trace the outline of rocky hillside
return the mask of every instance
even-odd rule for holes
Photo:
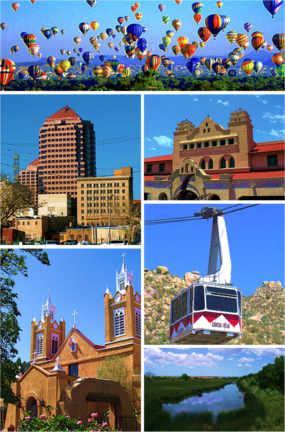
[[[236,339],[228,343],[233,345],[250,344],[254,345],[261,344],[284,344],[284,289],[279,282],[263,282],[262,286],[258,288],[252,296],[242,297],[243,313],[243,337],[238,340]],[[198,272],[185,273],[184,280],[177,276],[170,275],[167,267],[157,267],[157,270],[151,271],[147,269],[144,270],[145,278],[145,289],[144,293],[145,301],[145,344],[168,344],[169,335],[170,313],[170,304],[171,298],[190,285],[191,281],[197,279]]]

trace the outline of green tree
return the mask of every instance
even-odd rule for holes
[[[26,263],[26,259],[28,255],[32,255],[41,263],[45,265],[50,265],[47,253],[37,249],[32,249],[22,250],[18,252],[12,249],[0,249],[0,256],[1,280],[1,312],[0,316],[1,328],[1,370],[2,392],[2,397],[5,403],[10,403],[14,404],[20,399],[13,394],[10,384],[16,381],[15,377],[19,370],[19,364],[12,360],[18,353],[15,347],[21,330],[18,323],[17,317],[21,315],[16,302],[18,295],[13,290],[15,283],[12,277],[21,274],[26,277],[28,276],[28,269]]]
[[[189,377],[185,372],[184,375],[183,373],[181,378],[185,381],[188,381]]]

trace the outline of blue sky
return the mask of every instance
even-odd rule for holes
[[[169,154],[173,154],[173,134],[178,123],[186,119],[190,121],[197,127],[209,115],[212,119],[225,128],[228,128],[230,113],[239,108],[245,109],[249,113],[253,126],[253,136],[256,143],[268,141],[273,141],[281,139],[285,137],[284,123],[285,118],[284,113],[284,96],[267,94],[262,95],[230,95],[226,94],[214,95],[181,95],[172,94],[168,95],[145,95],[145,134],[144,153],[145,157],[152,157]]]
[[[262,285],[263,281],[281,281],[284,287],[284,204],[262,204],[257,206],[229,214],[225,216],[232,264],[232,284],[241,289],[243,296],[251,295]],[[196,221],[171,223],[145,227],[145,267],[156,270],[157,266],[166,266],[172,275],[183,277],[186,272],[199,271],[201,276],[207,275],[212,223],[204,219]],[[145,220],[176,217],[191,216],[206,205],[200,204],[145,204]],[[222,209],[230,206],[232,204],[214,204],[215,208]]]
[[[51,266],[44,266],[31,256],[27,257],[28,277],[26,278],[21,275],[15,277],[16,284],[13,291],[18,293],[17,305],[22,315],[18,319],[21,330],[20,339],[16,346],[22,360],[29,361],[30,350],[31,323],[35,315],[38,322],[41,318],[41,305],[46,302],[49,288],[52,302],[56,305],[56,320],[60,321],[62,315],[66,322],[66,336],[73,326],[73,310],[79,311],[76,317],[77,328],[94,343],[101,345],[105,345],[104,295],[107,285],[113,296],[116,290],[116,270],[120,271],[122,264],[122,252],[126,253],[125,260],[128,270],[134,273],[134,291],[140,292],[141,287],[140,264],[140,250],[104,250],[100,251],[92,250],[78,250],[64,249],[58,250],[51,249],[47,250]]]
[[[113,171],[124,166],[132,166],[134,172],[134,199],[140,199],[141,191],[141,172],[141,153],[140,138],[120,144],[102,145],[102,140],[128,136],[140,136],[141,126],[140,97],[135,95],[35,95],[1,95],[1,108],[1,143],[26,144],[21,146],[1,145],[2,165],[2,172],[13,174],[13,157],[15,152],[20,154],[20,169],[25,169],[27,165],[38,157],[38,148],[39,130],[46,118],[68,105],[84,120],[89,120],[93,123],[97,141],[96,152],[97,175],[113,175]],[[127,112],[132,112],[132,122],[129,118]]]
[[[24,44],[19,36],[21,32],[31,33],[35,35],[43,57],[52,55],[59,59],[59,49],[71,50],[76,47],[73,41],[73,37],[78,36],[82,37],[81,47],[88,51],[92,51],[92,47],[88,41],[91,36],[96,36],[107,28],[114,28],[118,24],[117,17],[128,15],[130,19],[127,24],[136,23],[133,12],[129,8],[136,2],[132,1],[113,1],[99,0],[92,10],[85,1],[49,1],[37,0],[35,4],[31,4],[28,0],[20,2],[20,7],[16,12],[11,9],[11,0],[1,1],[2,15],[1,21],[7,23],[7,27],[2,34],[2,58],[11,58],[16,61],[34,61]],[[249,21],[253,26],[252,31],[262,31],[265,39],[270,44],[273,34],[283,32],[283,18],[282,9],[276,14],[274,20],[264,6],[262,1],[247,1],[225,0],[221,9],[216,6],[216,1],[203,1],[204,7],[201,21],[198,26],[193,19],[194,14],[191,7],[194,2],[185,0],[179,6],[172,0],[158,1],[141,0],[139,9],[135,12],[141,12],[143,17],[138,24],[147,27],[147,31],[144,35],[148,42],[148,48],[159,54],[163,53],[157,48],[168,29],[172,31],[171,21],[178,18],[183,23],[180,29],[175,35],[172,45],[176,44],[177,36],[187,36],[190,42],[197,40],[200,42],[197,32],[198,28],[204,26],[205,18],[211,14],[220,14],[229,16],[231,20],[225,32],[219,34],[216,41],[211,37],[205,48],[197,51],[198,55],[226,56],[235,47],[227,41],[225,36],[226,32],[234,30],[238,33],[244,33],[244,24]],[[95,20],[99,22],[99,27],[95,33],[91,29],[84,38],[78,29],[79,22],[90,22]],[[40,31],[42,27],[50,28],[54,26],[66,30],[63,36],[59,33],[48,41],[43,37]],[[117,37],[113,39],[108,37],[101,45],[101,54],[115,55],[114,50],[109,50],[107,43],[112,41],[116,47],[121,40],[121,33],[116,33]],[[19,45],[19,51],[12,55],[9,50],[12,45]],[[166,26],[162,21],[162,16],[169,16],[170,20]],[[157,7],[162,2],[165,6],[164,12],[160,12]],[[123,46],[117,55],[124,55]],[[251,46],[248,51],[253,52]]]
[[[145,347],[145,358],[144,362],[145,366],[145,372],[153,372],[157,376],[180,376],[184,373],[190,376],[242,376],[251,373],[256,373],[269,363],[274,363],[274,358],[284,354],[284,348],[270,347],[263,347],[257,348],[253,347],[239,348],[222,348],[218,347],[206,348],[193,348],[189,349],[184,347],[168,348],[156,347]]]

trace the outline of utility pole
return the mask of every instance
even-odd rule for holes
[[[109,225],[108,234],[108,244],[110,244],[110,231],[111,215],[111,205],[110,201],[113,197],[113,195],[111,195],[108,197],[109,203],[108,202],[109,206],[108,204],[109,216],[109,220],[108,227]]]

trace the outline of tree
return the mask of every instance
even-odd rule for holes
[[[185,372],[184,375],[183,373],[181,378],[185,381],[186,381],[190,378],[189,377]]]
[[[125,238],[130,243],[135,240],[136,235],[139,233],[141,224],[141,207],[139,203],[129,202],[131,203],[123,203],[122,205],[114,203],[111,208],[111,223],[122,226],[122,230]]]
[[[21,315],[18,309],[16,300],[19,296],[13,290],[15,283],[12,277],[20,273],[26,278],[28,275],[26,261],[27,254],[34,256],[40,262],[45,265],[50,265],[47,253],[37,249],[22,250],[20,253],[12,249],[0,249],[0,256],[1,280],[1,304],[2,306],[0,315],[1,331],[1,345],[2,353],[1,358],[2,394],[5,404],[10,403],[14,404],[18,402],[19,398],[15,396],[11,388],[10,384],[16,381],[15,377],[19,372],[19,364],[12,360],[18,353],[15,347],[21,330],[18,323],[17,317]]]
[[[18,213],[26,211],[32,207],[34,207],[34,200],[32,191],[25,186],[18,183],[14,183],[10,181],[6,176],[1,175],[1,196],[0,207],[1,211],[0,222],[1,229],[3,226],[7,226],[8,222],[11,218],[16,216]]]

